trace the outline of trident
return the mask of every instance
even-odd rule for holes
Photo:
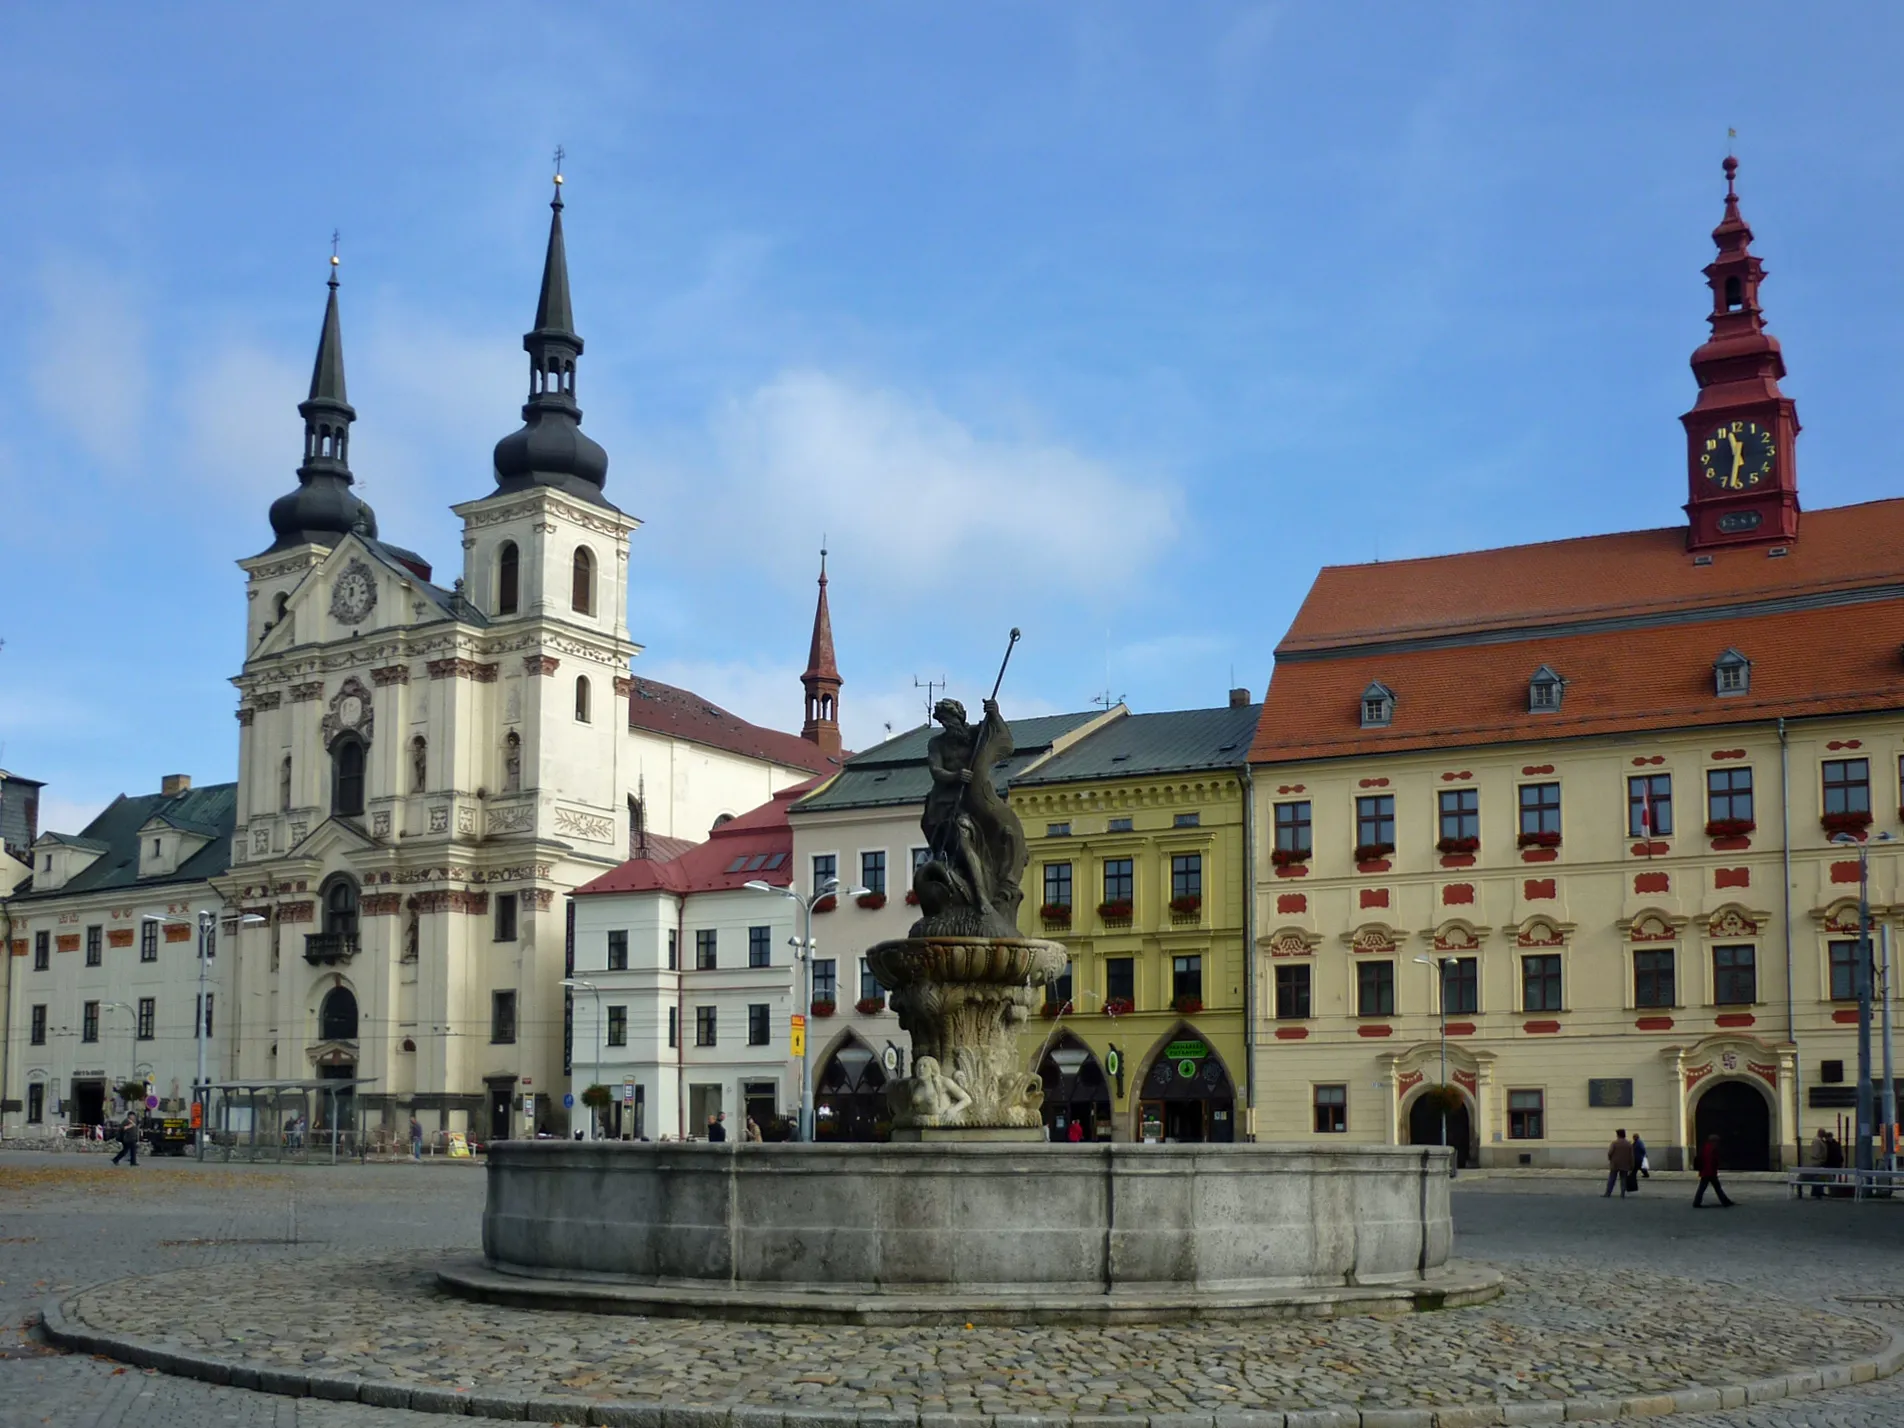
[[[1000,670],[990,699],[995,700],[1002,684],[1003,677],[1016,644],[1021,639],[1021,630],[1014,626],[1010,631],[1008,646],[1001,664]]]

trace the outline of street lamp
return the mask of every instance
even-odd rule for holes
[[[204,1160],[204,1130],[209,1114],[208,1096],[206,1007],[208,966],[212,933],[218,916],[211,909],[201,909],[197,915],[198,943],[198,996],[195,1031],[197,1065],[192,1100],[200,1106],[198,1127],[194,1127],[198,1159]],[[141,919],[146,922],[174,925],[193,925],[188,919],[147,914]],[[237,920],[240,925],[260,925],[268,920],[257,914],[244,912]]]
[[[584,990],[592,993],[595,1006],[594,1029],[594,1054],[592,1084],[600,1083],[601,1059],[601,989],[598,985],[583,978],[566,978],[559,984],[570,990]],[[594,1108],[590,1107],[591,1139],[598,1138]]]
[[[1857,1133],[1854,1150],[1854,1168],[1868,1174],[1874,1167],[1872,1136],[1874,1113],[1871,1070],[1872,990],[1872,954],[1868,883],[1869,846],[1867,842],[1848,832],[1831,834],[1830,842],[1856,848],[1859,864],[1859,935],[1855,982],[1858,1000],[1858,1044]],[[1888,831],[1875,834],[1877,841],[1891,841]],[[1866,1187],[1865,1177],[1861,1174],[1858,1189],[1861,1194]]]
[[[1441,1144],[1445,1147],[1449,1146],[1447,1090],[1448,1082],[1447,1057],[1447,975],[1451,959],[1447,957],[1432,958],[1423,956],[1414,959],[1418,964],[1438,966],[1440,983],[1438,1000],[1440,1016],[1440,1088],[1437,1093],[1440,1098],[1441,1122]],[[1456,1157],[1451,1157],[1449,1168],[1450,1179],[1456,1174]]]
[[[751,891],[782,896],[794,902],[802,913],[802,936],[795,939],[796,956],[802,963],[802,995],[800,1004],[803,1015],[811,1009],[811,982],[813,953],[816,949],[812,936],[811,919],[814,905],[828,897],[857,897],[865,895],[871,890],[861,887],[841,892],[838,877],[830,877],[804,897],[791,886],[774,885],[761,880],[749,880],[743,887]],[[803,1037],[800,1058],[800,1093],[798,1139],[802,1141],[814,1140],[808,1076],[808,1048]]]

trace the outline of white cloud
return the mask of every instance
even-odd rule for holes
[[[190,417],[193,460],[187,475],[239,503],[248,518],[260,521],[269,502],[291,489],[300,457],[302,430],[295,408],[308,380],[288,355],[239,339],[211,343],[215,355],[186,381],[180,400]]]
[[[32,348],[31,372],[35,395],[43,408],[66,426],[85,450],[105,466],[120,468],[132,465],[142,453],[141,439],[146,420],[150,385],[146,354],[146,325],[138,303],[121,280],[64,260],[45,263],[38,277],[44,316]]]
[[[100,814],[110,800],[103,802],[76,801],[49,795],[43,791],[39,802],[38,823],[39,831],[78,834]]]

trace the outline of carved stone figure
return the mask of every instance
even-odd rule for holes
[[[941,700],[933,713],[943,728],[928,742],[927,763],[932,781],[920,823],[931,853],[914,874],[914,890],[924,915],[911,930],[911,936],[1014,936],[1028,852],[1020,820],[995,785],[995,767],[1015,750],[1010,730],[994,697],[984,702],[984,719],[976,730],[969,725],[963,705],[952,699]]]
[[[910,1101],[911,1117],[916,1124],[936,1124],[955,1119],[972,1103],[972,1096],[958,1080],[945,1074],[936,1058],[928,1056],[915,1060],[911,1078],[905,1083]]]

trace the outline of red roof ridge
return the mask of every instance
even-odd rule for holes
[[[829,756],[800,736],[751,723],[692,691],[639,675],[629,677],[628,727],[675,737],[729,752],[819,774],[835,770],[846,755]]]

